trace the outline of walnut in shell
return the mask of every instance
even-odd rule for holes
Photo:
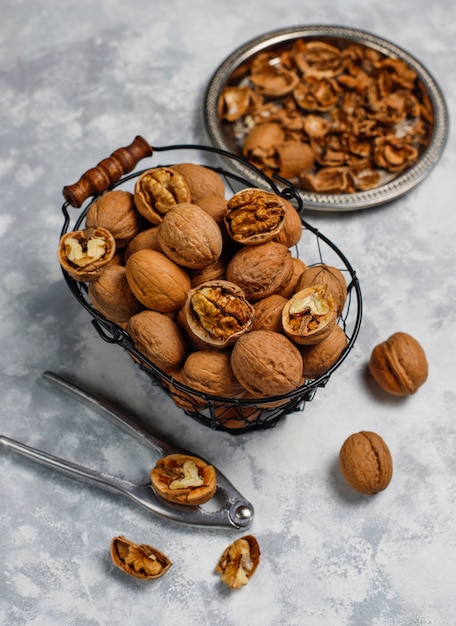
[[[158,460],[151,472],[151,482],[156,493],[166,500],[172,502],[184,505],[195,506],[202,504],[210,500],[215,493],[217,485],[215,468],[198,457],[182,454],[170,454]]]
[[[164,215],[173,207],[177,204],[191,201],[191,196],[189,188],[183,176],[176,171],[166,167],[156,167],[145,172],[139,176],[135,184],[134,193],[134,203],[139,213],[147,220],[151,223],[157,225],[162,221]]]
[[[274,237],[274,241],[281,243],[287,247],[290,248],[298,244],[302,236],[302,223],[300,215],[291,202],[284,198],[281,198],[285,208],[285,214],[284,225],[278,234]]]
[[[255,316],[253,330],[268,330],[276,332],[282,332],[282,310],[287,301],[282,295],[274,294],[259,301],[254,304]]]
[[[157,579],[164,575],[168,570],[172,564],[168,557],[152,546],[145,544],[136,544],[122,536],[112,538],[110,550],[111,557],[115,565],[125,573],[139,579]]]
[[[82,282],[89,282],[97,280],[101,275],[102,271],[113,258],[116,251],[116,246],[114,237],[109,231],[101,227],[98,227],[69,232],[63,235],[60,240],[58,250],[58,259],[62,267],[74,280]]]
[[[329,370],[337,361],[347,346],[348,341],[345,333],[341,327],[336,324],[327,337],[317,344],[306,346],[302,346],[301,352],[303,360],[303,374],[305,378],[313,379],[317,378]]]
[[[122,248],[136,235],[140,232],[143,220],[135,207],[132,193],[122,190],[112,190],[105,193],[96,199],[90,206],[86,215],[86,228],[99,227],[103,227],[110,231],[115,239],[117,248]]]
[[[157,240],[158,228],[156,225],[141,231],[128,243],[125,249],[124,260],[127,261],[130,256],[139,250],[144,249],[149,249],[161,252],[161,250]]]
[[[278,292],[286,287],[293,274],[293,264],[291,254],[288,248],[282,244],[272,241],[256,246],[244,246],[234,254],[227,267],[226,276],[228,280],[237,284],[241,287],[248,301],[255,302]]]
[[[227,203],[224,220],[228,234],[237,242],[246,245],[256,245],[270,241],[279,234],[284,225],[285,219],[285,207],[282,198],[274,193],[254,188],[248,188],[234,194]]]
[[[307,268],[301,275],[296,286],[296,292],[315,285],[326,285],[334,300],[337,306],[337,314],[340,315],[344,307],[347,296],[347,288],[344,276],[340,270],[335,267],[321,263]]]
[[[254,321],[254,308],[245,298],[242,289],[232,282],[223,280],[217,280],[204,282],[189,291],[185,305],[186,318],[189,327],[194,334],[208,344],[220,348],[231,344],[252,328]]]
[[[171,169],[178,172],[184,178],[186,183],[189,188],[192,202],[198,204],[199,199],[205,196],[212,196],[224,198],[225,190],[225,185],[223,179],[218,173],[211,169],[202,165],[193,163],[180,163],[172,165]]]
[[[230,544],[224,551],[216,567],[215,572],[221,574],[221,580],[228,586],[233,589],[238,589],[247,584],[255,572],[260,562],[261,551],[257,539],[252,535],[246,535]]]
[[[89,283],[88,291],[89,299],[95,308],[110,321],[120,324],[126,323],[132,316],[138,313],[143,309],[143,305],[138,301],[131,290],[127,280],[125,267],[120,265],[107,265],[100,277],[97,281]]]
[[[149,249],[141,249],[130,256],[126,263],[126,275],[130,288],[138,300],[147,308],[164,313],[174,313],[184,306],[191,283],[188,274],[179,266],[161,252]]]
[[[126,329],[133,341],[136,349],[160,369],[169,374],[180,367],[187,355],[187,346],[184,338],[176,323],[167,315],[153,310],[144,310],[130,318],[127,324]]]
[[[296,343],[302,345],[316,344],[326,338],[336,324],[337,314],[336,305],[332,296],[325,285],[316,285],[297,292],[285,305],[282,312],[282,323],[285,334]]]
[[[375,494],[385,489],[389,484],[392,478],[393,467],[391,454],[384,440],[375,432],[363,431],[351,435],[345,441],[339,453],[339,463],[342,474],[349,485],[357,492],[369,495]]]
[[[213,218],[197,205],[189,203],[181,203],[168,212],[164,217],[158,229],[158,244],[165,254],[176,263],[187,268],[203,268],[216,262],[222,253],[223,241],[221,230]]]
[[[389,394],[400,396],[413,395],[428,378],[428,363],[423,349],[417,340],[406,332],[396,332],[385,341],[375,346],[370,356],[369,367],[371,374],[380,387]]]
[[[230,353],[216,349],[202,349],[189,354],[185,361],[182,369],[180,373],[179,379],[182,383],[195,390],[202,393],[225,398],[231,398],[242,396],[245,391],[234,375],[231,365],[231,357]],[[201,398],[200,402],[204,402]]]
[[[235,376],[246,390],[251,393],[253,397],[269,397],[283,395],[297,389],[302,381],[302,370],[303,366],[301,354],[296,346],[283,335],[272,331],[264,330],[253,330],[239,338],[234,345],[231,357],[231,365]]]

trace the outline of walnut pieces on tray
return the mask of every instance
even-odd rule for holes
[[[150,370],[150,364],[159,369],[160,381],[179,407],[193,414],[209,407],[214,422],[229,429],[254,422],[263,409],[281,406],[289,401],[288,394],[299,391],[304,382],[324,373],[333,366],[347,345],[345,331],[340,329],[345,341],[331,332],[344,307],[347,291],[344,275],[337,268],[321,263],[311,267],[291,254],[303,233],[300,216],[290,201],[270,191],[247,188],[225,199],[224,178],[214,171],[199,164],[179,164],[149,169],[138,176],[132,194],[115,190],[106,191],[89,205],[86,214],[91,224],[90,229],[64,234],[59,247],[59,258],[63,268],[79,280],[90,280],[87,291],[91,305],[107,320],[120,325],[129,335],[137,352],[133,357]],[[313,351],[308,368],[304,366],[306,352],[302,344],[318,344],[324,340],[324,349]],[[103,246],[96,247],[97,260],[91,257],[90,237],[100,240],[100,234],[105,234]],[[79,256],[85,257],[82,269],[75,265]],[[248,406],[233,403],[234,399],[247,402]],[[268,397],[284,396],[267,403]],[[231,402],[230,406],[223,406],[223,398]],[[105,229],[109,224],[117,236]]]
[[[365,191],[375,188],[394,177],[416,162],[428,144],[433,130],[434,116],[432,104],[415,70],[402,59],[389,56],[367,45],[348,40],[322,40],[300,37],[255,53],[238,67],[221,90],[218,103],[218,119],[230,127],[244,157],[269,175],[276,173],[306,191],[328,194],[346,194]]]

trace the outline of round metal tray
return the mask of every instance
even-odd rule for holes
[[[345,27],[313,25],[282,29],[266,33],[248,42],[237,49],[219,66],[210,80],[204,99],[204,121],[209,140],[217,147],[240,155],[243,137],[234,131],[234,125],[221,120],[218,114],[218,102],[224,86],[241,84],[243,73],[243,66],[248,64],[258,52],[281,50],[291,45],[297,39],[319,40],[339,47],[349,43],[355,43],[374,49],[386,56],[403,60],[417,73],[417,77],[426,91],[432,104],[434,121],[430,139],[414,165],[395,176],[384,176],[380,185],[368,191],[343,194],[324,194],[299,190],[304,208],[317,211],[348,211],[364,209],[389,202],[407,193],[426,178],[441,156],[448,136],[448,112],[442,92],[433,77],[417,59],[393,43],[365,31]],[[259,186],[264,185],[264,181],[248,172],[241,162],[233,165],[240,174],[247,175]]]
[[[139,366],[190,416],[204,425],[217,430],[223,430],[234,434],[274,426],[281,417],[293,411],[302,410],[306,402],[312,400],[318,388],[325,387],[334,372],[348,356],[359,333],[362,317],[362,297],[359,282],[355,271],[342,251],[317,229],[302,219],[302,237],[299,246],[306,252],[303,259],[309,266],[324,262],[339,269],[346,279],[348,293],[345,306],[337,322],[347,336],[347,347],[334,365],[318,378],[305,381],[299,388],[285,395],[258,399],[223,398],[200,392],[177,381],[154,365],[148,358],[135,348],[133,340],[121,326],[106,319],[92,304],[88,295],[88,284],[74,280],[63,270],[64,279],[73,295],[89,314],[93,325],[102,339],[125,349]],[[162,152],[167,153],[167,161],[149,164],[146,169],[174,163],[193,161],[202,164],[220,174],[225,181],[227,194],[233,193],[240,188],[253,186],[250,179],[241,177],[233,171],[207,163],[216,161],[221,157],[230,162],[233,168],[240,158],[213,147],[197,145],[155,147],[151,149],[155,157]],[[64,219],[61,235],[84,228],[86,213],[96,198],[97,194],[77,207],[75,215],[68,200],[61,206]],[[271,179],[268,188],[293,202],[300,213],[302,206],[299,196],[292,187],[279,189]],[[132,191],[137,177],[147,170],[143,169],[124,176],[108,187]],[[261,180],[262,173],[257,171],[248,162],[244,162],[246,170],[252,175],[256,173]],[[298,246],[293,255],[299,256]],[[268,184],[268,179],[264,178],[263,186]]]

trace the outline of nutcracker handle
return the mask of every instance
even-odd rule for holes
[[[108,157],[99,162],[97,166],[85,172],[78,181],[74,184],[64,187],[62,192],[65,199],[72,207],[79,208],[88,197],[104,192],[111,185],[117,181],[125,174],[133,170],[140,160],[153,154],[153,149],[143,137],[137,135],[134,140],[129,146],[117,149]]]

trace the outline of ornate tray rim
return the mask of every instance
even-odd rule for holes
[[[392,42],[366,31],[348,27],[325,25],[308,25],[270,31],[243,44],[230,54],[215,71],[205,92],[203,113],[206,132],[212,144],[223,150],[233,151],[233,146],[227,139],[217,114],[217,107],[219,96],[223,87],[237,68],[250,57],[268,48],[289,42],[298,38],[322,37],[348,39],[356,43],[367,45],[386,55],[403,60],[413,68],[426,88],[434,110],[434,126],[432,136],[428,146],[415,164],[392,180],[372,190],[350,194],[319,194],[299,190],[304,209],[318,211],[334,211],[339,212],[365,209],[384,204],[403,196],[425,179],[440,159],[447,141],[449,129],[449,119],[447,106],[441,89],[427,69],[413,56]],[[246,171],[242,163],[236,163],[235,168],[245,176]],[[254,178],[254,182],[260,186],[265,183],[259,178]],[[251,179],[253,172],[248,172]]]

